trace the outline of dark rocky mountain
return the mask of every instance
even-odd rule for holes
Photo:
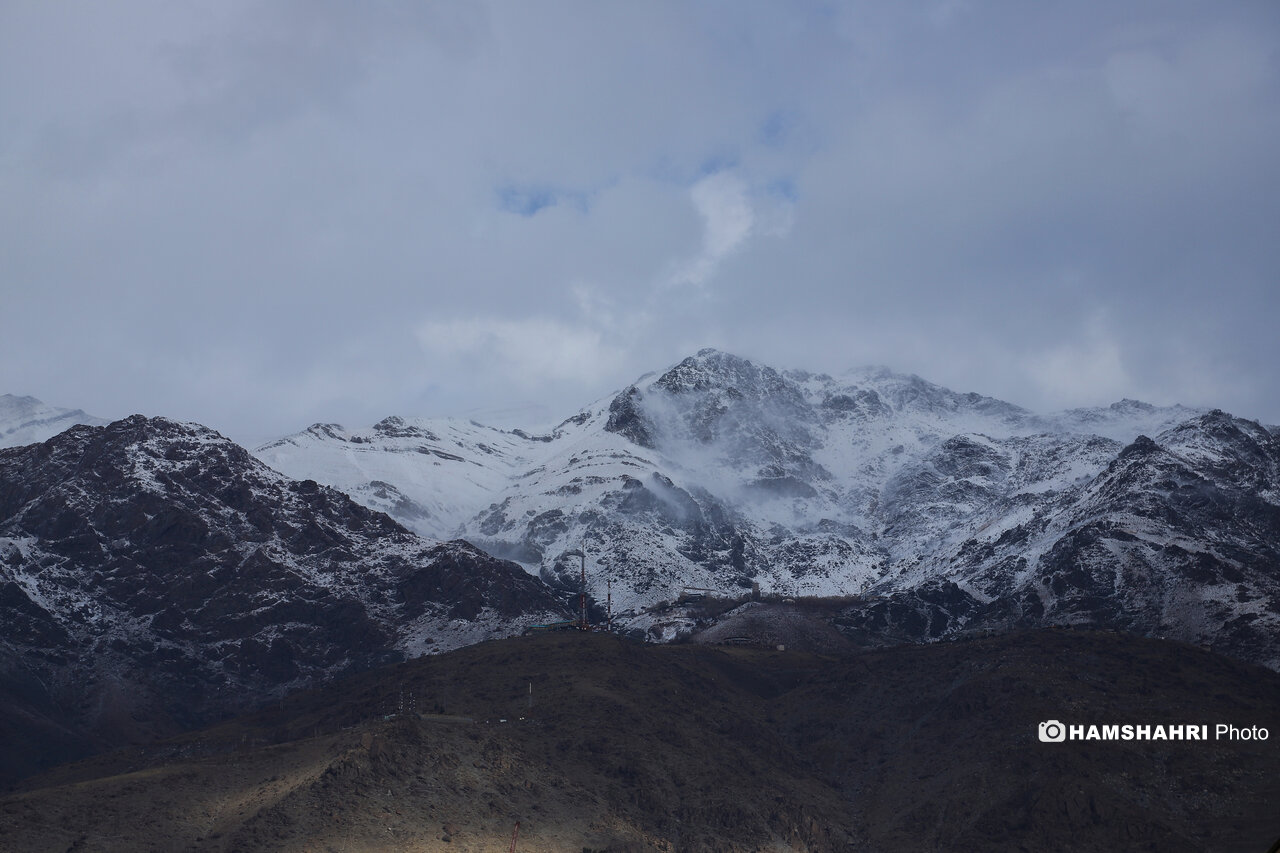
[[[0,681],[6,701],[0,712],[0,730],[15,748],[5,761],[10,774],[94,747],[191,727],[348,671],[517,632],[531,622],[564,617],[561,601],[520,567],[491,557],[464,542],[438,543],[423,541],[380,512],[371,511],[331,488],[281,476],[217,433],[197,425],[136,416],[101,427],[76,426],[42,444],[0,450]]]

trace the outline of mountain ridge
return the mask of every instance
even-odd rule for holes
[[[977,393],[958,393],[916,377],[878,368],[855,369],[839,375],[776,369],[706,348],[588,407],[534,444],[515,434],[510,480],[471,504],[476,513],[453,531],[567,591],[577,588],[577,560],[566,555],[584,546],[592,559],[588,593],[601,602],[610,592],[620,624],[665,641],[696,629],[696,618],[655,612],[690,587],[736,596],[754,588],[777,595],[907,596],[906,610],[939,608],[930,583],[948,582],[963,594],[947,631],[978,629],[977,614],[1003,613],[990,627],[1079,621],[1155,634],[1165,629],[1190,642],[1225,643],[1248,658],[1280,666],[1280,649],[1264,637],[1273,625],[1280,586],[1269,541],[1276,492],[1248,471],[1277,455],[1269,430],[1220,412],[1180,406],[1160,407],[1132,400],[1044,415]],[[1202,507],[1186,506],[1159,530],[1157,511],[1142,517],[1144,541],[1169,540],[1173,547],[1153,556],[1123,545],[1135,513],[1115,492],[1140,485],[1147,493],[1128,502],[1163,507],[1184,499],[1151,475],[1113,484],[1110,503],[1099,497],[1110,465],[1141,450],[1140,438],[1184,448],[1177,464],[1186,480],[1214,484],[1220,498],[1253,512],[1253,527],[1200,517]],[[884,623],[886,603],[847,616],[850,623]],[[1235,540],[1214,551],[1206,537],[1214,524],[1225,523]],[[1155,587],[1140,595],[1124,564],[1142,565]],[[457,445],[460,466],[483,464],[463,443]],[[1221,558],[1227,570],[1210,573],[1190,565]],[[1233,555],[1252,554],[1238,573]],[[442,476],[434,487],[449,493],[450,481]],[[1117,607],[1087,604],[1111,596]],[[1226,604],[1232,582],[1239,607]],[[270,444],[256,451],[271,465]]]
[[[1275,513],[1277,444],[1269,428],[1218,411],[1156,406],[1126,399],[1107,406],[1042,415],[975,392],[958,393],[917,377],[874,366],[832,375],[774,368],[710,348],[594,403],[543,434],[497,429],[471,421],[389,417],[364,430],[323,423],[258,447],[254,456],[296,478],[325,482],[435,540],[462,538],[501,558],[515,561],[567,599],[578,592],[578,550],[591,556],[586,591],[594,603],[610,598],[618,627],[663,641],[689,634],[701,624],[693,610],[668,607],[692,587],[721,595],[831,596],[852,598],[843,622],[866,637],[868,625],[946,624],[945,632],[1077,622],[1175,636],[1280,667],[1280,649],[1265,637],[1276,625]],[[917,629],[914,640],[932,639],[932,629]],[[1143,466],[1114,467],[1136,457]],[[1236,517],[1213,509],[1236,507]]]

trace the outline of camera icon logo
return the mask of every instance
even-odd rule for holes
[[[1040,742],[1063,742],[1066,738],[1066,727],[1060,722],[1056,720],[1048,720],[1038,724],[1038,737]]]

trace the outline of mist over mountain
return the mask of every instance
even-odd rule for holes
[[[840,622],[866,641],[926,640],[969,631],[1049,624],[1082,624],[1178,638],[1280,666],[1279,628],[1280,448],[1273,433],[1253,421],[1182,406],[1158,407],[1133,400],[1043,415],[976,393],[960,393],[883,368],[864,368],[836,376],[779,370],[716,350],[704,350],[576,413],[546,435],[494,430],[471,422],[390,418],[365,431],[321,425],[258,448],[258,457],[290,474],[328,482],[429,536],[460,536],[566,590],[577,589],[579,547],[589,555],[588,592],[602,604],[610,594],[618,624],[656,639],[672,639],[699,627],[695,611],[668,605],[692,587],[726,595],[851,596]]]

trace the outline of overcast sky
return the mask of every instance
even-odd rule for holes
[[[1222,407],[1244,416],[1280,423],[1280,4],[1273,0],[865,3],[639,2],[43,2],[0,2],[0,389],[114,418],[137,411],[200,421],[248,443],[321,421],[366,425],[388,414],[465,416],[503,425],[553,422],[639,377],[710,345],[775,365],[830,372],[873,363],[1044,411],[1129,398]]]

